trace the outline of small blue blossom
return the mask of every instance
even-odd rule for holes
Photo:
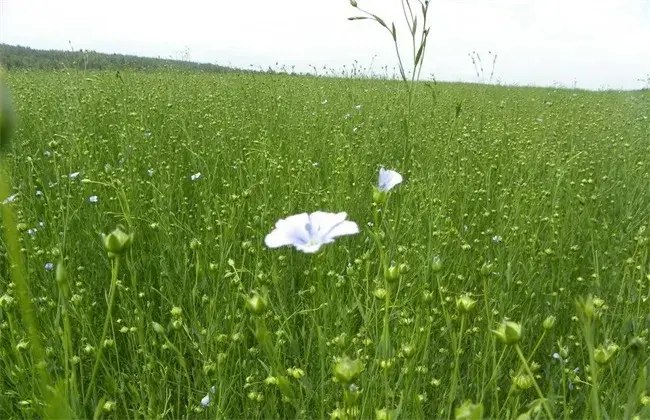
[[[50,271],[54,269],[54,264],[50,262],[49,262],[47,263],[46,263],[44,267],[46,269],[44,270]]]

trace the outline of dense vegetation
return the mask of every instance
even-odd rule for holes
[[[17,217],[20,244],[38,323],[37,341],[28,339],[3,239],[0,263],[0,418],[42,417],[45,380],[58,385],[56,395],[79,417],[144,418],[480,418],[514,418],[520,415],[572,418],[650,417],[647,377],[650,280],[650,93],[600,92],[442,84],[418,87],[410,122],[403,123],[403,88],[396,82],[302,78],[264,75],[124,72],[120,81],[111,73],[37,73],[9,75],[19,123],[10,154],[1,162],[13,179],[13,189],[2,197],[5,222],[10,208]],[[281,217],[315,211],[346,212],[362,231],[323,246],[319,253],[305,254],[290,247],[269,249],[263,240]],[[405,180],[385,194],[372,189],[381,166],[400,172]],[[46,371],[39,377],[34,348],[40,343],[44,350]],[[101,239],[120,225],[109,241]]]
[[[10,70],[22,69],[39,70],[59,70],[66,69],[89,70],[152,70],[171,69],[221,73],[228,72],[241,71],[230,67],[206,63],[200,63],[183,60],[156,58],[119,54],[107,54],[94,51],[82,51],[45,50],[33,49],[28,47],[0,44],[0,64]]]

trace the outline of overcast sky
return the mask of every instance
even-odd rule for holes
[[[0,0],[0,42],[49,49],[70,49],[69,40],[75,48],[118,53],[181,58],[186,47],[192,60],[245,67],[254,66],[296,65],[296,71],[309,71],[311,66],[339,69],[356,61],[367,68],[372,64],[375,72],[382,73],[382,67],[388,65],[391,75],[396,63],[392,40],[386,31],[370,21],[348,21],[347,17],[357,15],[347,0],[110,0]],[[431,31],[423,78],[433,76],[440,81],[476,81],[477,77],[469,55],[475,50],[482,56],[486,81],[492,69],[489,51],[498,55],[493,80],[510,84],[561,85],[595,89],[603,87],[638,89],[650,72],[650,0],[431,0]],[[374,12],[387,21],[396,20],[398,36],[406,34],[399,0],[358,0],[359,6]]]

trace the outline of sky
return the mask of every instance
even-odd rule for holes
[[[294,67],[296,71],[325,73],[323,68],[339,71],[354,64],[376,74],[393,75],[397,63],[392,39],[386,30],[372,21],[349,21],[347,17],[359,15],[347,0],[110,0],[0,0],[0,42],[46,49],[80,49],[168,58],[182,58],[243,68]],[[492,83],[524,85],[575,87],[589,89],[637,89],[645,86],[644,80],[650,77],[650,0],[431,0],[429,17],[430,33],[422,78],[444,81],[488,82],[493,69]],[[394,21],[406,61],[409,56],[410,43],[401,8],[401,0],[357,0],[359,6],[378,15],[387,22]],[[477,75],[469,55],[477,52],[483,63],[483,72]]]

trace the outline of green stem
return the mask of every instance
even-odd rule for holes
[[[461,314],[461,319],[459,333],[457,338],[457,342],[454,347],[454,351],[455,355],[454,360],[454,367],[451,380],[451,388],[449,402],[448,414],[448,418],[451,416],[453,405],[456,398],[456,395],[458,383],[460,356],[460,349],[462,345],[462,339],[464,332],[465,314]]]
[[[515,349],[521,362],[523,365],[526,372],[530,377],[533,382],[534,387],[545,411],[550,420],[554,418],[554,417],[550,408],[547,401],[543,395],[539,387],[524,355],[520,348],[519,344],[515,344]]]
[[[89,398],[91,390],[94,384],[103,352],[103,342],[107,334],[110,323],[116,288],[120,263],[120,259],[119,255],[116,255],[113,261],[112,270],[112,275],[109,295],[107,312],[101,336],[99,341],[96,359],[94,364],[90,382],[85,394],[83,404],[85,406]]]

